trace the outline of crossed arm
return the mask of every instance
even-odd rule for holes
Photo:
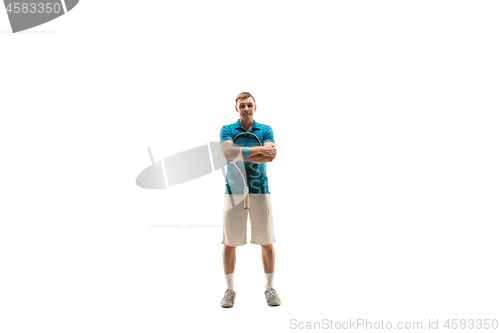
[[[265,142],[263,146],[250,147],[250,157],[243,159],[242,154],[242,147],[234,147],[233,141],[229,140],[222,142],[221,147],[222,152],[225,158],[231,163],[242,160],[249,162],[258,163],[258,164],[263,163],[272,162],[276,156],[276,146],[274,142]]]

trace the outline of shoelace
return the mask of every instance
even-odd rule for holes
[[[274,289],[268,287],[268,285],[265,285],[267,291],[271,294],[273,298],[276,297],[276,294]]]
[[[231,296],[235,294],[234,291],[228,289],[226,292],[226,296],[225,298],[229,300],[231,299]]]

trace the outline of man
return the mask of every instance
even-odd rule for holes
[[[254,97],[249,92],[243,92],[236,97],[236,110],[239,114],[239,120],[234,124],[223,126],[220,133],[222,153],[228,161],[226,181],[226,190],[224,198],[223,231],[223,264],[227,285],[227,289],[221,302],[221,307],[231,307],[235,304],[234,277],[234,272],[236,257],[236,246],[246,245],[247,217],[249,213],[252,227],[251,243],[261,245],[262,251],[262,259],[266,278],[265,293],[268,306],[277,306],[281,304],[279,296],[273,286],[275,255],[273,244],[275,241],[274,234],[272,210],[266,174],[266,163],[271,162],[275,159],[277,152],[271,127],[263,124],[257,123],[253,118],[257,108]],[[252,166],[256,167],[251,174],[249,184],[250,208],[244,210],[241,174],[236,170],[234,163],[239,162],[248,175]],[[245,132],[254,133],[263,145],[249,148],[235,147],[232,139],[237,135]]]

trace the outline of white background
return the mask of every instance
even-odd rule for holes
[[[500,319],[498,243],[500,166],[499,143],[500,5],[495,1],[177,1],[82,1],[69,13],[49,23],[12,35],[6,12],[0,10],[0,137],[1,141],[0,324],[1,332],[133,332],[208,331],[278,332],[290,330],[290,320],[306,321],[365,319],[375,322],[421,321],[454,319]],[[244,90],[256,96],[256,121],[273,126],[279,157],[268,167],[275,219],[276,251],[275,285],[284,304],[272,309],[265,304],[264,277],[259,247],[251,244],[238,248],[235,281],[238,302],[232,310],[218,307],[225,287],[221,256],[222,227],[172,228],[168,225],[221,225],[223,182],[220,172],[165,190],[146,190],[135,186],[136,176],[150,164],[149,146],[156,160],[219,139],[220,126],[237,121],[233,98]]]

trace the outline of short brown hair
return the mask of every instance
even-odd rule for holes
[[[246,99],[251,97],[254,101],[254,104],[255,102],[256,104],[255,99],[249,92],[243,92],[239,94],[236,98],[236,105],[239,99]]]

